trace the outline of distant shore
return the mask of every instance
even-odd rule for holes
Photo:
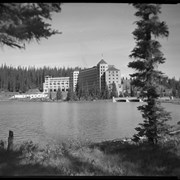
[[[0,92],[0,101],[15,101],[32,102],[67,102],[71,103],[78,102],[76,103],[89,102],[112,102],[112,99],[102,99],[86,100],[80,100],[74,101],[58,100],[42,99],[31,99],[27,98],[21,99],[9,99],[13,96],[19,94],[18,92]],[[168,100],[160,99],[158,100],[162,103],[170,103],[180,105],[180,98],[175,98],[173,99]]]
[[[180,98],[176,98],[172,100],[160,100],[161,103],[166,103],[179,104],[180,106]]]

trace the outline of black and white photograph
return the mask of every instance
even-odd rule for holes
[[[14,2],[9,3],[0,3],[0,177],[74,177],[85,176],[92,177],[96,176],[143,177],[163,177],[180,178],[180,45],[180,3],[155,3],[77,2]]]

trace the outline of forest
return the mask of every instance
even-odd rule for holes
[[[75,68],[55,67],[51,68],[46,66],[38,68],[34,67],[36,66],[23,67],[19,66],[17,68],[10,66],[5,65],[7,64],[2,64],[0,68],[0,90],[2,91],[17,92],[24,93],[30,89],[38,88],[42,93],[43,89],[44,77],[47,75],[49,75],[53,77],[68,77],[73,70],[79,70],[82,68],[76,67]]]

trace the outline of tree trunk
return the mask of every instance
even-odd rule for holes
[[[13,150],[13,140],[14,136],[13,135],[13,131],[9,131],[8,144],[7,151],[9,151]]]

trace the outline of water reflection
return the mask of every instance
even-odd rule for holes
[[[130,137],[136,132],[134,128],[138,126],[139,123],[143,121],[140,112],[136,109],[141,103],[136,102],[132,103],[123,103],[101,102],[87,102],[79,103],[81,102],[65,103],[59,103],[55,102],[51,103],[23,102],[0,102],[0,138],[7,141],[8,135],[8,131],[10,130],[14,131],[15,140],[18,142],[25,140],[32,140],[36,142],[43,142],[55,140],[56,141],[65,141],[69,139],[78,139],[83,140],[87,139],[93,141],[99,141],[103,140],[120,138],[125,137]],[[179,109],[179,105],[171,104],[162,104],[168,111],[172,112],[172,117],[173,119],[171,124],[174,124],[178,122],[180,118]]]
[[[7,141],[9,129],[10,130],[14,131],[14,138],[16,142],[19,142],[26,139],[27,140],[32,140],[38,142],[40,137],[39,134],[43,134],[42,131],[43,131],[42,126],[42,106],[38,104],[40,103],[35,104],[35,103],[14,102],[13,102],[1,102],[0,105],[0,132],[1,137],[0,138]]]
[[[137,121],[133,120],[137,118],[140,119],[140,114],[138,114],[134,103],[131,104],[127,103],[122,104],[120,103],[111,103],[93,102],[91,103],[86,102],[82,103],[43,103],[43,125],[48,136],[52,136],[53,138],[61,140],[69,138],[88,139],[88,140],[97,141],[116,138],[123,136],[131,136],[133,133],[135,125],[137,125]]]

